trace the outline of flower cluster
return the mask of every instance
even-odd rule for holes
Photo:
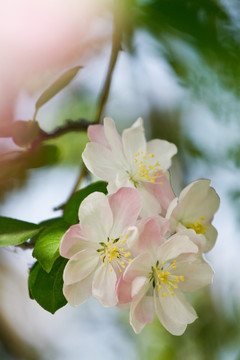
[[[166,141],[157,139],[146,142],[142,119],[138,119],[131,127],[123,131],[122,136],[118,134],[112,119],[104,118],[104,125],[94,125],[89,127],[88,135],[91,141],[87,145],[82,155],[85,165],[96,176],[108,182],[108,195],[98,192],[92,193],[82,201],[79,210],[79,224],[73,225],[63,236],[60,247],[60,254],[69,259],[64,271],[64,295],[71,306],[77,306],[92,296],[99,300],[104,307],[117,306],[130,309],[130,323],[136,333],[140,332],[146,324],[151,323],[155,313],[165,328],[174,335],[181,335],[189,324],[197,318],[196,312],[187,301],[183,293],[196,290],[210,284],[213,276],[213,270],[204,258],[204,253],[209,251],[215,244],[217,232],[211,223],[214,215],[219,206],[219,198],[207,179],[198,180],[188,185],[176,198],[170,183],[168,170],[171,165],[171,160],[177,151],[176,146]]]

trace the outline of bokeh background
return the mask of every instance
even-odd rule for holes
[[[0,360],[78,360],[108,359],[195,360],[240,360],[240,240],[239,236],[240,206],[240,5],[238,0],[91,0],[35,0],[0,0],[0,194],[1,200],[0,215],[35,222],[61,215],[61,210],[53,210],[66,201],[74,186],[82,165],[81,153],[87,141],[86,132],[71,132],[45,142],[32,151],[26,151],[13,134],[15,120],[27,121],[33,118],[35,103],[42,91],[63,72],[76,65],[84,66],[71,84],[40,109],[37,120],[41,129],[48,133],[65,124],[67,119],[75,121],[80,118],[95,121],[111,54],[112,34],[117,29],[122,37],[121,46],[113,72],[109,96],[101,115],[113,117],[120,132],[141,116],[144,120],[147,138],[163,138],[175,143],[179,150],[173,164],[171,176],[176,194],[188,183],[199,178],[209,178],[221,199],[221,206],[213,221],[219,233],[216,246],[207,256],[215,271],[213,286],[188,295],[199,316],[198,320],[187,328],[183,336],[175,337],[167,333],[156,319],[138,335],[134,334],[128,322],[128,312],[117,309],[104,309],[93,298],[76,309],[66,306],[54,315],[49,314],[28,297],[27,280],[29,268],[33,262],[31,251],[18,248],[0,249]]]

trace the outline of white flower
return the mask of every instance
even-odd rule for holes
[[[170,221],[171,228],[172,232],[181,230],[185,228],[192,229],[199,235],[198,240],[198,245],[203,252],[208,252],[214,246],[217,236],[217,231],[211,223],[215,212],[219,209],[220,199],[216,192],[210,185],[210,181],[206,179],[201,179],[191,183],[181,191],[179,198],[174,199],[168,208],[166,216]]]
[[[115,287],[118,278],[131,260],[131,252],[128,246],[128,240],[137,236],[137,228],[134,226],[141,209],[141,199],[137,190],[129,188],[122,188],[108,197],[102,193],[96,192],[91,194],[86,198],[82,202],[79,209],[79,216],[80,224],[74,225],[66,232],[62,239],[60,246],[60,254],[64,257],[70,259],[65,268],[63,277],[64,281],[63,291],[66,298],[71,305],[76,306],[88,299],[91,295],[99,300],[103,306],[114,306],[117,302]]]
[[[146,216],[159,214],[163,208],[166,209],[174,197],[171,187],[165,173],[169,168],[171,164],[171,158],[178,151],[175,145],[164,140],[156,139],[146,142],[142,119],[140,118],[129,128],[124,130],[121,137],[117,131],[114,122],[111,118],[104,118],[104,125],[94,125],[89,127],[88,134],[91,142],[87,144],[85,149],[82,155],[84,163],[91,172],[98,177],[108,182],[108,189],[109,193],[113,193],[121,187],[134,187],[141,193],[143,204],[141,216]]]
[[[162,324],[168,331],[174,335],[182,335],[188,324],[192,323],[197,317],[196,312],[186,300],[182,291],[194,291],[212,282],[213,271],[198,252],[198,248],[191,240],[193,234],[193,230],[186,230],[182,233],[180,232],[172,236],[165,241],[161,235],[161,229],[157,224],[156,220],[152,219],[148,224],[148,230],[144,229],[138,238],[141,242],[142,252],[129,264],[124,273],[120,278],[117,284],[117,289],[118,299],[120,304],[128,303],[130,306],[130,323],[136,333],[140,332],[146,324],[151,323],[156,312],[159,319]],[[187,235],[190,231],[190,237]]]

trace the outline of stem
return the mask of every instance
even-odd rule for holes
[[[111,54],[107,73],[106,78],[100,93],[99,99],[99,103],[97,113],[95,119],[95,123],[99,123],[107,101],[108,99],[111,84],[113,72],[115,67],[119,52],[121,49],[122,32],[121,15],[117,5],[117,0],[116,0],[114,4],[113,17],[113,24],[112,45]]]
[[[113,27],[112,42],[112,46],[109,64],[107,74],[102,88],[99,96],[98,107],[97,113],[95,119],[95,123],[100,123],[101,117],[108,99],[113,74],[117,60],[120,49],[121,51],[122,29],[122,25],[121,12],[118,7],[119,3],[117,2],[120,0],[115,0],[113,14]],[[65,205],[72,197],[80,185],[85,176],[88,174],[88,170],[84,164],[76,181],[75,185],[70,195],[64,204],[63,204],[54,209],[56,210],[63,209]]]

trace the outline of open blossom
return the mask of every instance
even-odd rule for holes
[[[82,202],[79,209],[79,216],[80,224],[73,225],[65,234],[62,239],[60,246],[60,254],[69,259],[63,274],[64,284],[63,291],[66,298],[71,305],[76,306],[88,299],[91,295],[99,300],[103,306],[114,306],[117,302],[115,287],[117,280],[127,265],[132,260],[132,255],[128,245],[129,241],[134,241],[134,237],[137,236],[137,228],[134,226],[141,209],[141,198],[137,190],[129,188],[121,188],[115,193],[107,197],[103,193],[97,192],[92,193],[86,198]]]
[[[167,177],[165,173],[169,168],[171,164],[171,158],[176,154],[177,150],[175,145],[164,140],[156,139],[146,142],[142,119],[140,118],[129,128],[124,130],[121,137],[117,131],[114,122],[111,118],[104,118],[104,125],[97,125],[89,126],[88,135],[91,141],[86,147],[82,155],[84,163],[91,172],[98,177],[108,182],[108,189],[109,193],[113,193],[121,187],[132,187],[137,189],[141,193],[143,207],[142,208],[141,216],[147,216],[160,214],[162,210],[167,209],[170,203],[175,197],[173,193]]]
[[[185,298],[183,292],[196,290],[211,283],[212,281],[213,271],[198,252],[198,248],[195,243],[191,240],[194,235],[194,230],[187,230],[178,233],[165,240],[161,233],[163,229],[157,222],[157,219],[152,219],[146,222],[146,228],[143,228],[139,236],[142,250],[127,267],[124,273],[119,279],[117,286],[118,299],[120,304],[128,303],[130,307],[130,323],[136,333],[140,332],[146,324],[151,323],[156,312],[159,319],[162,324],[168,331],[174,335],[182,335],[188,324],[192,323],[197,317],[195,311]]]
[[[206,179],[201,179],[191,183],[181,191],[179,198],[175,198],[170,205],[167,211],[166,217],[170,220],[171,230],[173,232],[181,230],[185,228],[192,229],[201,236],[198,237],[198,244],[203,252],[208,252],[214,246],[217,236],[217,231],[213,225],[211,224],[213,217],[219,206],[220,200],[216,192],[210,185],[210,181]]]

